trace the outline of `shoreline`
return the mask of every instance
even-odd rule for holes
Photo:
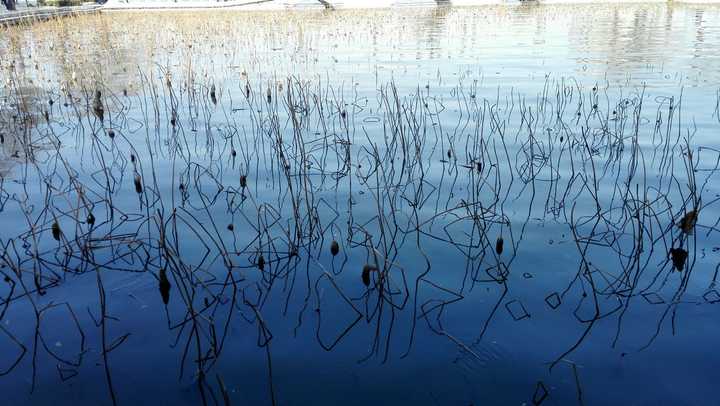
[[[646,4],[720,5],[720,0],[525,0],[453,0],[445,1],[423,0],[332,0],[328,1],[308,0],[234,0],[218,2],[204,1],[163,2],[159,1],[134,1],[129,3],[118,0],[110,0],[102,5],[89,4],[66,7],[24,7],[16,11],[0,10],[0,27],[36,21],[44,21],[55,18],[100,12],[147,11],[212,11],[216,10],[249,11],[292,11],[333,9],[338,10],[423,7],[440,7],[517,6],[613,4]]]

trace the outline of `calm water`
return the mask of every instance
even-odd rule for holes
[[[188,13],[109,13],[8,29],[0,34],[0,136],[0,271],[5,279],[0,285],[0,382],[5,404],[224,404],[226,395],[232,404],[715,404],[719,297],[717,289],[720,143],[720,7],[648,5],[530,6],[283,13],[198,12]]]

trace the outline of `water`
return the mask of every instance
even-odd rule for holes
[[[2,262],[0,361],[0,382],[7,404],[178,404],[223,403],[223,391],[234,404],[571,404],[707,404],[715,393],[717,292],[718,105],[720,86],[720,7],[653,5],[519,6],[280,13],[252,12],[108,13],[8,29],[0,38],[3,87],[0,91]],[[338,241],[339,255],[331,255],[331,241]]]

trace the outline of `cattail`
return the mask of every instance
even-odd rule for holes
[[[235,158],[237,154],[235,149],[231,149],[231,155],[234,159]]]
[[[49,113],[46,109],[43,113],[44,115],[45,121],[49,123],[50,119],[49,117]]]
[[[250,97],[250,93],[251,89],[248,83],[246,83],[245,86],[245,92],[246,98],[248,98]]]
[[[114,139],[115,135],[115,134],[114,130],[110,129],[108,129],[107,133],[109,137],[109,138]]]
[[[476,164],[477,170],[480,174],[482,171],[482,163],[480,162],[477,162]]]
[[[362,274],[362,280],[365,286],[369,286],[371,282],[370,273],[377,270],[377,268],[368,264],[367,264],[363,267]]]
[[[165,268],[161,268],[159,272],[159,288],[163,302],[166,306],[169,302],[169,294],[171,286]]]
[[[263,271],[265,266],[265,259],[263,255],[261,254],[260,254],[257,261],[257,265],[260,270]]]
[[[270,88],[268,86],[266,93],[267,101],[269,104],[272,100],[272,93]]]
[[[173,108],[171,114],[171,118],[170,122],[172,127],[176,127],[177,121],[177,113],[175,109],[176,108]]]
[[[210,94],[211,102],[215,105],[217,105],[216,88],[214,84],[211,87]]]
[[[447,154],[448,159],[452,158],[452,150],[450,149],[448,149]]]
[[[342,110],[341,112],[341,116],[344,120],[346,118],[347,114],[348,113],[344,110]]]
[[[498,237],[497,241],[496,242],[496,253],[499,255],[501,255],[503,251],[504,245],[504,241],[502,237]]]
[[[231,222],[231,224],[228,224],[227,229],[232,232],[234,230],[234,226]]]
[[[247,187],[247,179],[246,175],[241,175],[239,181],[240,181],[240,185],[243,189]]]
[[[696,224],[698,215],[697,210],[692,210],[683,217],[678,224],[678,227],[686,234],[691,234]]]
[[[94,225],[95,221],[95,218],[91,211],[88,215],[86,222],[90,225]]]
[[[59,223],[55,220],[52,225],[51,228],[53,237],[56,241],[60,241],[61,233],[61,231]]]
[[[104,121],[104,107],[101,98],[101,93],[98,89],[98,91],[96,91],[93,103],[93,111],[95,115],[101,122]]]
[[[673,267],[679,272],[683,271],[686,261],[688,257],[688,252],[682,248],[671,248],[670,253],[671,259],[673,263]]]
[[[134,163],[136,162],[136,158],[134,154],[131,154],[130,159],[131,157],[131,162]]]
[[[123,96],[125,97],[129,96],[128,95],[127,89],[123,89]]]
[[[337,241],[333,240],[331,244],[330,249],[332,256],[334,256],[338,255],[339,251],[339,245]]]
[[[142,181],[142,180],[139,174],[137,172],[134,177],[134,183],[135,189],[138,194],[141,194],[143,190]]]

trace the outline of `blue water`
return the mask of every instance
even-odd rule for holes
[[[281,13],[207,12],[179,13],[106,13],[5,29],[1,36],[0,147],[0,271],[8,281],[0,289],[0,386],[8,404],[224,404],[223,390],[232,404],[714,404],[718,337],[717,249],[720,70],[720,7],[679,5],[523,5],[490,7]],[[170,285],[167,306],[159,289],[163,273]],[[696,209],[697,223],[680,228],[681,219]],[[671,249],[683,249],[688,257],[675,266]],[[104,110],[102,120],[94,109],[97,90]],[[338,241],[339,255],[331,255],[331,241]]]

